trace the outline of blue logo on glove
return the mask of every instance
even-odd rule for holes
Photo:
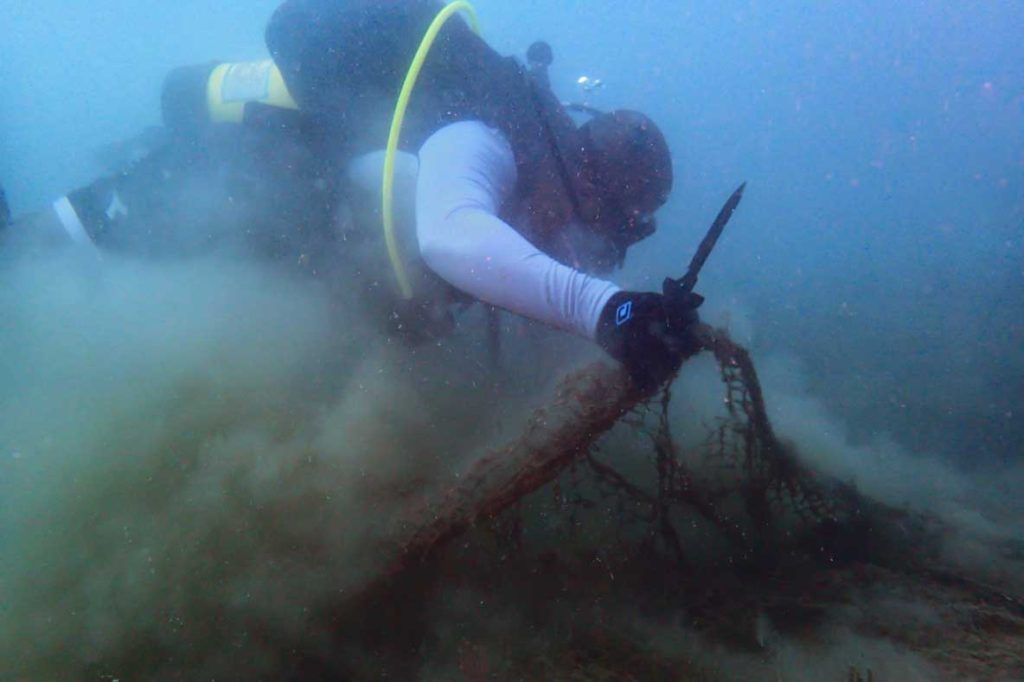
[[[632,317],[633,301],[627,301],[619,306],[616,311],[616,326],[620,326],[628,322]]]

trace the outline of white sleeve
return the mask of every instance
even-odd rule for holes
[[[496,215],[515,189],[516,169],[512,148],[500,133],[475,120],[448,125],[430,137],[420,151],[420,166],[416,197],[416,231],[422,258],[429,268],[453,286],[485,302],[593,340],[601,311],[609,298],[619,290],[614,284],[588,275],[561,264],[543,253]]]

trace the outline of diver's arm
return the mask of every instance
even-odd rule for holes
[[[516,169],[512,149],[502,135],[480,122],[472,121],[451,124],[431,136],[420,151],[420,166],[416,198],[417,236],[423,261],[442,278],[459,289],[483,301],[593,340],[604,305],[619,289],[615,285],[565,266],[542,252],[496,215],[516,185]]]

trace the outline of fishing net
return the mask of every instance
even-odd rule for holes
[[[444,548],[467,533],[485,554],[522,557],[482,571],[538,573],[534,563],[541,561],[547,574],[566,572],[584,603],[591,593],[623,588],[641,609],[645,590],[663,613],[685,612],[691,625],[711,637],[741,647],[764,647],[764,619],[777,628],[800,632],[821,623],[826,614],[881,585],[896,592],[914,592],[918,601],[944,613],[929,625],[902,625],[865,607],[857,630],[898,642],[955,674],[998,676],[1020,669],[1011,657],[1024,651],[1024,606],[1018,597],[941,567],[940,547],[946,528],[934,517],[885,505],[861,493],[852,485],[815,472],[773,430],[759,378],[749,352],[720,331],[700,328],[701,349],[713,357],[723,386],[722,413],[706,426],[707,434],[697,447],[681,448],[673,431],[668,387],[647,394],[636,389],[623,372],[598,363],[564,377],[549,404],[533,413],[521,435],[502,448],[482,455],[439,500],[428,502],[403,515],[394,528],[390,570],[375,584],[393,586],[397,576],[421,575],[440,564],[450,579],[460,560]],[[676,670],[673,674],[648,672],[648,679],[714,679],[695,667],[683,676],[680,665],[633,649],[637,641],[600,631],[590,637],[577,636],[556,658],[535,660],[517,673],[556,679],[635,679],[636,670]],[[607,524],[622,528],[613,535],[616,547],[587,547],[586,539],[549,552],[530,554],[531,539],[524,536],[523,504],[538,498],[558,498],[554,506],[572,529],[578,516],[602,513]],[[589,575],[571,555],[628,557],[642,577],[626,589]],[[650,471],[624,466],[604,437],[617,426],[645,438],[652,452]],[[721,546],[713,560],[704,545],[694,557],[692,528],[699,522]],[[972,637],[960,636],[959,621],[970,612],[990,625]],[[872,670],[850,667],[849,679],[875,679]],[[602,563],[614,582],[627,563]],[[620,650],[620,657],[604,657],[594,652]],[[467,571],[481,572],[479,556]]]
[[[868,516],[900,518],[906,524],[910,515],[880,506],[860,496],[853,487],[815,474],[799,460],[793,449],[778,440],[768,417],[761,385],[748,351],[731,341],[724,332],[701,328],[702,347],[715,357],[723,383],[726,414],[714,423],[704,445],[684,457],[673,435],[669,410],[672,393],[668,387],[651,394],[637,390],[622,371],[597,362],[562,379],[550,404],[533,412],[522,435],[504,447],[481,457],[439,501],[409,515],[414,519],[430,519],[425,525],[404,521],[398,534],[404,537],[394,571],[422,560],[442,544],[477,524],[489,521],[575,467],[586,466],[605,493],[629,498],[633,503],[621,521],[646,522],[681,561],[684,553],[672,523],[673,511],[680,506],[696,512],[739,548],[759,557],[769,545],[777,546],[779,532],[811,534],[824,543],[822,552],[838,552],[825,541],[844,532],[862,532]],[[598,457],[595,450],[602,437],[620,422],[648,436],[655,455],[654,486],[637,484]]]

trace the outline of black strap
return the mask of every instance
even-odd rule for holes
[[[566,160],[566,155],[551,124],[548,111],[543,102],[537,81],[531,74],[524,72],[525,77],[536,115],[541,124],[551,152],[556,161],[559,174],[571,202],[575,215],[579,218],[583,218],[579,196],[574,180],[569,171]]]

